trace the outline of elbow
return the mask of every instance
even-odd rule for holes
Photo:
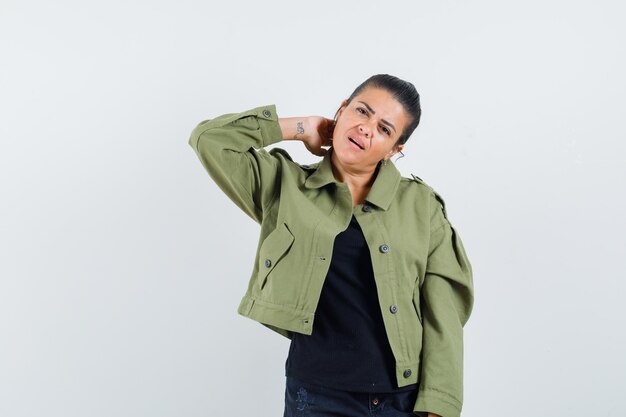
[[[188,143],[196,152],[198,151],[198,147],[200,136],[207,130],[206,126],[204,126],[206,123],[210,121],[210,119],[201,122],[193,129],[191,133],[189,138]]]
[[[473,288],[470,284],[470,286],[463,286],[458,293],[458,297],[456,305],[456,308],[459,318],[462,328],[467,323],[472,312],[474,303],[474,297]]]
[[[198,128],[197,126],[192,132],[189,138],[188,142],[194,151],[198,152],[198,144],[201,133]]]

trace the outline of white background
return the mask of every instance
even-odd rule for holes
[[[465,399],[463,416],[623,416],[626,380],[625,259],[626,106],[624,5],[618,1],[419,1],[255,2],[165,1],[52,2],[0,1],[0,416],[38,416],[282,416],[287,340],[235,312],[252,270],[259,228],[218,190],[187,143],[192,129],[204,119],[274,103],[281,117],[319,115],[331,118],[342,100],[371,74],[388,73],[413,82],[422,96],[423,117],[397,164],[403,175],[418,174],[444,197],[450,219],[462,237],[474,269],[476,305],[465,330]],[[299,143],[280,144],[300,163],[318,161]]]

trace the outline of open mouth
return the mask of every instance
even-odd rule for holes
[[[354,139],[350,137],[349,136],[349,140],[355,144],[360,148],[363,150],[364,148],[359,142]]]

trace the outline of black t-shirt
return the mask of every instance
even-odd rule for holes
[[[315,314],[312,336],[293,332],[286,366],[286,375],[295,377],[310,383],[343,390],[381,393],[416,389],[416,384],[398,388],[395,381],[395,362],[386,334],[380,309],[368,246],[356,218],[353,216],[347,229],[336,236],[331,261]]]

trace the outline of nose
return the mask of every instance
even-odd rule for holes
[[[366,136],[369,136],[371,131],[371,130],[368,124],[362,123],[359,127],[359,131]]]

